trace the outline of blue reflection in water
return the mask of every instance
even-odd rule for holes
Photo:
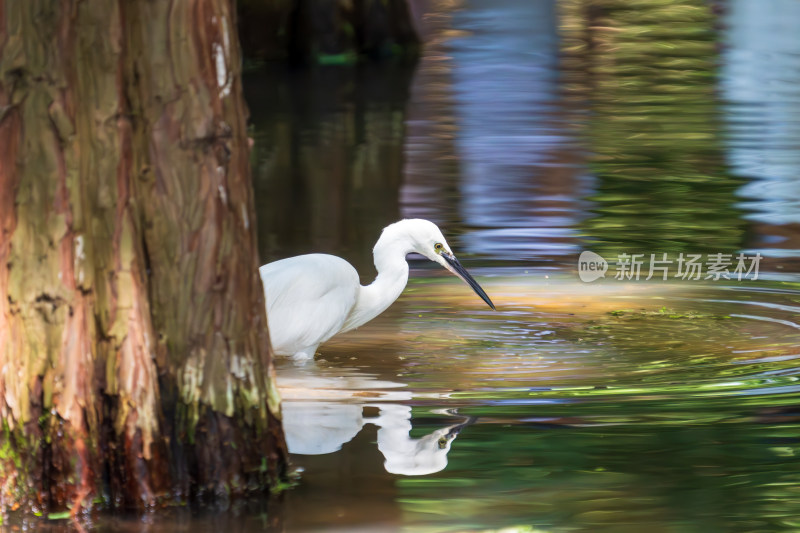
[[[536,256],[575,253],[573,226],[583,210],[577,200],[588,192],[578,154],[579,149],[566,120],[560,97],[558,61],[559,43],[557,32],[558,24],[555,1],[547,1],[475,0],[456,16],[453,24],[470,32],[470,37],[453,42],[455,108],[459,133],[456,142],[462,173],[459,190],[462,218],[472,229],[464,239],[469,251],[503,258],[530,259]]]
[[[752,211],[746,218],[766,225],[777,226],[800,223],[800,97],[800,32],[797,22],[800,18],[800,2],[793,0],[776,0],[769,2],[754,2],[747,0],[732,0],[724,17],[724,34],[725,46],[720,73],[721,90],[726,102],[724,115],[727,126],[727,157],[732,173],[750,180],[737,193],[746,200],[740,205]],[[800,243],[798,232],[777,228],[764,228],[760,246],[767,256],[797,256]],[[769,250],[774,244],[783,249]]]
[[[583,152],[570,125],[572,117],[561,101],[556,3],[551,0],[529,2],[474,0],[455,12],[447,24],[458,37],[429,43],[419,69],[409,109],[406,176],[403,188],[403,215],[428,217],[448,228],[465,227],[459,249],[501,260],[508,259],[540,260],[577,252],[575,223],[586,216],[590,180],[583,167]]]

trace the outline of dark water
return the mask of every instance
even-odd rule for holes
[[[382,227],[402,217],[425,217],[440,223],[451,244],[496,302],[499,312],[488,310],[466,287],[421,260],[412,260],[412,280],[405,294],[384,316],[323,346],[314,365],[278,361],[287,435],[302,482],[275,501],[243,505],[231,512],[116,521],[108,528],[138,530],[247,531],[269,527],[287,531],[795,531],[800,529],[800,127],[800,2],[793,0],[670,1],[430,0],[414,2],[426,48],[418,64],[288,71],[280,66],[248,74],[261,254],[266,261],[311,251],[335,253],[349,259],[371,281],[371,248]],[[738,255],[760,256],[758,279],[679,279],[676,261],[669,265],[669,281],[645,280],[652,254],[675,261],[680,254],[730,254],[732,272]],[[620,254],[644,254],[641,279],[616,280],[613,263],[604,278],[587,284],[577,276],[578,255],[588,249],[614,262]]]

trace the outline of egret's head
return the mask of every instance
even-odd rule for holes
[[[445,238],[436,224],[427,220],[421,219],[408,219],[403,221],[412,240],[414,251],[433,261],[445,266],[445,262],[441,254],[444,252],[453,254]]]
[[[447,466],[448,460],[447,455],[451,448],[452,443],[464,427],[473,423],[477,419],[469,418],[466,422],[437,430],[417,440],[413,440],[414,446],[404,447],[382,447],[381,450],[386,460],[384,464],[387,472],[409,476],[418,475],[427,475],[441,471]],[[379,432],[379,447],[381,447],[380,434]]]
[[[437,225],[427,220],[421,219],[409,219],[402,221],[413,243],[414,251],[439,264],[464,281],[493,309],[496,309],[491,300],[485,292],[460,263],[456,258],[446,240]]]

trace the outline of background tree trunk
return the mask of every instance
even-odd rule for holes
[[[180,1],[29,0],[0,2],[0,418],[0,512],[23,505],[76,511],[99,497],[109,504],[140,507],[171,499],[235,495],[266,488],[281,475],[285,461],[258,269],[252,185],[249,178],[246,112],[240,84],[240,55],[232,0]]]

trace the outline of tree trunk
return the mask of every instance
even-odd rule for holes
[[[267,488],[283,474],[285,457],[258,270],[253,195],[249,174],[246,111],[240,84],[240,57],[233,0],[179,1],[29,0],[0,2],[0,418],[0,513],[19,507],[79,510],[98,498],[113,506],[139,507],[206,496],[226,497]]]

